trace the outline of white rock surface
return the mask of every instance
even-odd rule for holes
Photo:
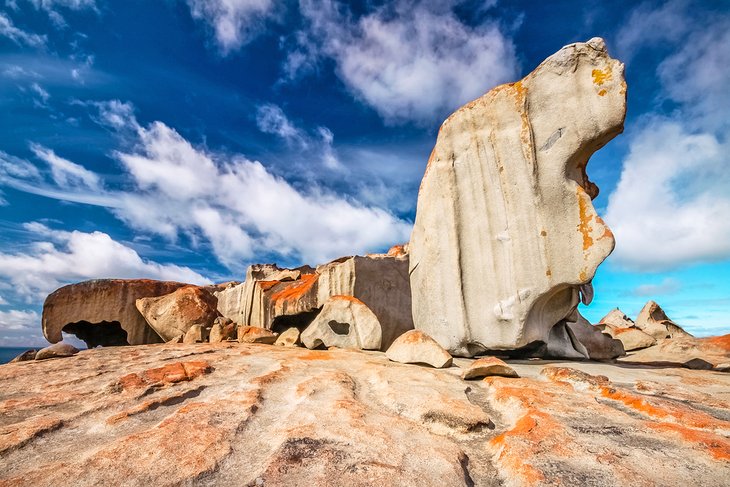
[[[424,364],[429,365],[435,368],[442,368],[451,367],[453,359],[450,354],[433,339],[421,331],[417,330],[410,330],[396,339],[386,352],[386,355],[389,360],[396,362],[410,364]]]
[[[298,329],[294,327],[291,327],[280,334],[274,344],[278,346],[284,346],[291,347],[295,346],[299,343],[300,337],[300,333]]]
[[[301,333],[301,341],[308,348],[312,349],[323,345],[327,347],[350,348],[369,350],[377,350],[381,348],[382,337],[381,326],[375,314],[360,300],[351,296],[337,296],[328,299],[322,310],[308,327]]]
[[[591,296],[590,282],[598,265],[613,251],[614,238],[591,204],[598,190],[584,171],[590,155],[622,131],[626,104],[626,88],[623,64],[608,55],[603,40],[596,38],[567,46],[549,58],[520,82],[502,85],[456,111],[442,125],[419,191],[416,219],[410,243],[410,274],[415,328],[425,331],[454,355],[471,356],[484,350],[516,349],[537,341],[546,342],[551,328],[574,311],[573,293],[583,286],[586,302]]]

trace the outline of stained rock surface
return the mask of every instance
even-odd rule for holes
[[[420,187],[415,223],[409,246],[414,325],[431,336],[454,355],[471,356],[482,351],[518,349],[536,342],[547,342],[551,328],[569,316],[576,308],[580,297],[587,302],[593,293],[590,283],[596,269],[614,248],[614,238],[591,204],[599,189],[588,179],[585,169],[590,155],[622,131],[626,108],[626,88],[623,64],[608,55],[603,39],[595,38],[587,42],[569,45],[552,55],[521,81],[498,87],[456,111],[442,125]]]
[[[459,373],[473,361],[457,357],[453,368],[432,369],[389,362],[382,352],[324,351],[235,343],[193,345],[169,344],[85,350],[70,358],[0,365],[0,486],[196,485],[205,486],[278,485],[322,486],[326,485],[457,486],[612,485],[725,486],[730,475],[730,374],[675,368],[644,368],[585,362],[507,361],[521,378],[492,377],[465,383]]]
[[[401,334],[413,328],[411,295],[408,274],[408,255],[405,246],[397,245],[385,254],[344,257],[319,266],[315,269],[308,266],[292,269],[283,269],[271,264],[252,265],[248,270],[245,282],[216,292],[220,313],[241,325],[265,328],[280,332],[296,326],[301,332],[312,322],[328,300],[334,296],[342,295],[356,298],[364,303],[376,316],[381,326],[381,349],[385,349]]]
[[[44,302],[42,317],[43,334],[50,343],[62,341],[62,331],[74,334],[80,339],[85,341],[90,348],[100,345],[136,345],[163,342],[161,338],[147,323],[137,309],[135,303],[138,298],[161,296],[172,292],[186,285],[178,282],[146,280],[101,279],[81,282],[62,287],[50,294]]]
[[[386,352],[386,356],[389,360],[405,364],[424,364],[436,368],[443,368],[452,366],[452,356],[432,338],[421,331],[417,330],[412,330],[405,333],[395,340]]]

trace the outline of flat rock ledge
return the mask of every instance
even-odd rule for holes
[[[588,485],[727,485],[730,467],[730,374],[713,371],[589,362],[506,361],[521,378],[492,377],[466,382],[459,376],[474,360],[457,357],[450,368],[436,369],[393,363],[381,351],[319,350],[231,342],[211,344],[163,344],[86,350],[67,358],[0,365],[0,486],[197,485],[205,486],[252,485],[322,486],[329,485],[457,486]]]

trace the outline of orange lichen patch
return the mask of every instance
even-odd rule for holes
[[[593,83],[599,86],[603,85],[606,81],[610,81],[612,78],[612,74],[610,70],[593,69],[592,71]]]
[[[608,377],[601,375],[592,375],[576,369],[568,367],[545,367],[541,372],[542,375],[554,382],[579,383],[585,384],[592,387],[597,387],[609,385],[609,381]]]
[[[601,387],[600,392],[603,397],[623,403],[624,405],[649,417],[661,420],[668,420],[695,428],[716,429],[726,429],[730,430],[730,422],[719,420],[703,412],[665,400],[656,399],[651,402],[639,395],[626,391],[622,391],[612,387]]]
[[[547,277],[551,277],[552,275],[552,273],[550,269],[547,269],[546,271],[546,275]]]
[[[302,274],[300,279],[296,281],[293,281],[293,284],[272,295],[271,300],[272,302],[283,301],[295,302],[311,290],[314,285],[317,281],[318,274]]]
[[[716,459],[725,461],[730,460],[730,442],[725,438],[710,432],[698,430],[686,427],[679,424],[665,423],[647,423],[648,427],[664,433],[671,433],[680,435],[682,439],[698,446],[709,453]]]
[[[602,89],[598,91],[598,95],[601,96],[605,96],[607,93],[608,92],[604,89]]]
[[[299,360],[305,360],[309,361],[314,360],[333,360],[334,358],[330,352],[318,350],[313,350],[305,353],[301,354],[296,357]]]
[[[593,219],[594,215],[590,213],[590,201],[589,197],[583,188],[579,184],[577,187],[577,193],[579,209],[579,220],[578,229],[581,233],[583,237],[583,250],[586,251],[592,246],[594,242],[591,233],[593,229],[591,223]]]
[[[123,390],[149,386],[163,386],[185,381],[189,381],[202,375],[210,373],[213,369],[211,365],[205,361],[193,361],[189,362],[180,362],[169,364],[163,367],[147,370],[139,374],[135,373],[126,375],[119,379],[116,385]]]
[[[544,230],[543,229],[540,233],[540,234],[542,237],[546,237],[547,236],[547,232]]]
[[[283,281],[275,280],[271,280],[273,281],[257,281],[257,285],[259,286],[262,291],[267,291],[278,284],[279,284]]]
[[[702,341],[718,348],[720,348],[726,351],[730,351],[730,334],[725,335],[706,338],[701,339]]]
[[[579,273],[579,280],[582,281],[587,281],[588,279],[587,272],[586,268],[583,268]]]
[[[636,328],[615,328],[614,327],[613,332],[618,335],[633,331]]]
[[[398,244],[400,245],[395,245],[389,249],[386,255],[388,256],[395,257],[402,257],[407,255],[406,249],[404,244]]]
[[[534,485],[546,480],[544,474],[528,463],[525,463],[521,445],[512,445],[510,440],[517,438],[533,440],[536,435],[532,432],[540,431],[538,420],[531,414],[526,414],[520,418],[512,429],[506,432],[501,434],[489,441],[489,445],[494,448],[498,448],[497,460],[499,461],[504,469],[509,471],[509,474],[521,477],[524,481],[526,485]],[[537,415],[542,414],[532,409],[532,411]]]

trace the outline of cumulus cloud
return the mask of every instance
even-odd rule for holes
[[[134,181],[137,190],[123,195],[123,205],[114,210],[116,215],[134,228],[173,239],[181,233],[193,238],[202,237],[212,245],[214,253],[223,264],[233,269],[240,268],[257,254],[268,253],[315,263],[353,252],[364,252],[407,239],[411,226],[383,209],[364,206],[315,186],[304,192],[296,189],[284,179],[271,173],[259,161],[251,161],[240,155],[218,155],[194,146],[173,129],[159,121],[138,129],[139,143],[135,151],[115,154]]]
[[[275,3],[271,0],[187,0],[193,18],[206,22],[213,30],[216,41],[224,54],[241,47],[255,37],[263,27],[265,23],[275,12]]]
[[[33,303],[43,299],[50,292],[66,283],[95,278],[148,278],[179,281],[199,284],[210,283],[206,278],[189,268],[170,264],[161,264],[143,259],[134,249],[114,240],[107,233],[56,230],[37,222],[25,224],[25,228],[33,237],[32,242],[26,250],[15,252],[0,252],[0,277],[5,283],[6,291],[29,303]]]
[[[487,20],[473,27],[461,21],[452,10],[456,2],[417,2],[404,0],[381,7],[356,19],[350,11],[332,1],[300,0],[300,11],[307,24],[307,29],[294,35],[295,43],[284,66],[285,77],[294,78],[316,66],[319,57],[334,59],[338,76],[356,97],[372,107],[389,123],[399,123],[408,121],[429,122],[444,116],[462,104],[481,95],[495,85],[515,78],[518,70],[514,45],[497,22]]]
[[[34,47],[40,47],[45,45],[46,37],[40,35],[25,31],[15,26],[12,20],[4,14],[0,12],[0,35],[4,36],[19,45],[26,45]]]
[[[730,60],[730,16],[717,14],[709,22],[706,13],[689,8],[687,2],[670,2],[662,6],[658,15],[669,9],[679,9],[684,23],[685,36],[659,65],[657,74],[661,82],[661,98],[672,102],[677,108],[668,114],[644,116],[634,128],[618,185],[609,198],[606,219],[616,235],[617,244],[613,261],[633,270],[658,271],[696,263],[721,260],[730,257],[730,221],[727,217],[730,207],[730,128],[725,109],[730,105],[730,73],[726,68]],[[649,23],[641,37],[665,35],[650,29],[656,16],[646,15]],[[631,22],[639,22],[639,17],[631,16]],[[631,24],[633,29],[640,30],[638,25]]]
[[[16,310],[4,311],[0,310],[0,328],[3,332],[10,331],[29,330],[37,327],[40,321],[40,317],[36,311]]]

